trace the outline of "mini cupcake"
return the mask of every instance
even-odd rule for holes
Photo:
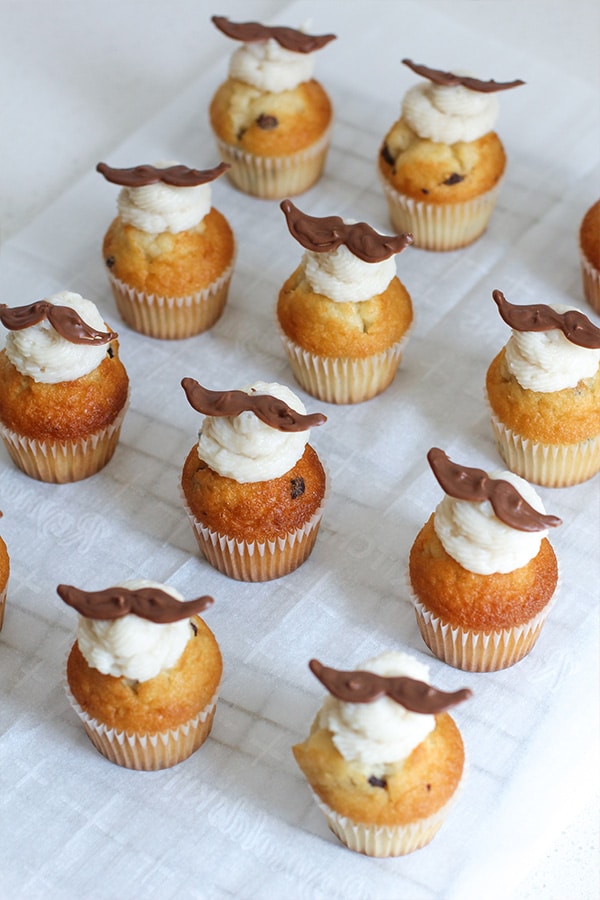
[[[128,376],[118,356],[117,334],[109,331],[95,305],[78,294],[65,291],[26,306],[15,308],[0,305],[0,321],[9,330],[5,348],[0,353],[0,434],[14,463],[28,475],[41,481],[62,483],[76,481],[94,474],[107,464],[115,451],[128,399]]]
[[[196,170],[177,164],[142,165],[131,168],[115,169],[99,162],[97,169],[108,181],[122,186],[118,199],[119,214],[110,225],[103,242],[103,254],[111,286],[120,315],[132,329],[152,337],[166,339],[182,339],[206,331],[220,318],[226,302],[234,264],[235,244],[233,233],[225,217],[211,205],[210,183],[229,168],[223,163],[210,170]]]
[[[222,671],[221,654],[215,637],[198,614],[212,604],[212,597],[202,597],[186,602],[175,589],[150,581],[141,580],[94,592],[87,592],[68,585],[59,585],[57,591],[61,598],[80,614],[77,638],[68,656],[66,674],[68,696],[95,748],[111,762],[131,769],[156,770],[172,766],[186,759],[206,741],[211,729]]]
[[[6,602],[7,589],[10,570],[10,563],[8,551],[4,541],[0,536],[0,631],[2,629],[4,618]]]
[[[468,688],[447,694],[428,685],[429,668],[405,653],[388,652],[363,663],[356,671],[337,671],[311,659],[310,668],[330,693],[317,715],[308,738],[293,748],[294,757],[308,781],[331,830],[350,849],[370,856],[385,857],[404,855],[427,845],[442,825],[455,798],[464,773],[465,757],[462,737],[454,721],[445,710],[470,697]]]
[[[210,105],[210,122],[222,159],[231,164],[227,176],[237,188],[249,194],[268,199],[276,199],[305,192],[321,177],[329,147],[332,113],[331,100],[319,82],[313,79],[314,53],[334,39],[335,35],[312,36],[287,27],[267,27],[254,22],[233,23],[220,16],[213,16],[212,21],[226,36],[243,43],[230,60],[228,79],[217,89]]]
[[[190,378],[183,378],[182,385],[193,408],[206,416],[197,443],[190,451],[183,469],[181,485],[185,505],[201,552],[212,566],[230,577],[244,581],[264,581],[280,577],[294,570],[306,560],[313,548],[321,520],[327,485],[326,473],[315,451],[308,443],[309,429],[324,422],[326,417],[317,413],[307,416],[302,402],[284,385],[259,382],[242,390],[220,392],[207,390]]]
[[[428,454],[428,462],[446,495],[419,533],[410,551],[409,572],[417,621],[422,637],[435,656],[452,666],[469,671],[488,672],[510,667],[528,654],[538,639],[558,583],[558,569],[555,554],[546,536],[548,528],[560,525],[562,520],[544,514],[543,504],[535,491],[527,482],[510,472],[503,472],[490,476],[483,470],[456,465],[442,450],[433,447]]]
[[[486,378],[487,399],[491,408],[493,430],[498,450],[509,469],[529,481],[548,487],[562,487],[580,483],[594,476],[600,469],[600,330],[581,312],[569,306],[536,304],[519,306],[509,303],[501,292],[496,290],[493,296],[503,320],[513,329],[511,339],[490,364]]]
[[[600,312],[600,200],[599,200],[589,208],[582,221],[579,233],[579,244],[584,296],[588,302],[596,312]]]
[[[403,98],[401,117],[386,134],[379,155],[379,172],[387,200],[391,220],[396,230],[412,232],[417,248],[444,251],[463,247],[477,240],[485,231],[494,208],[506,161],[505,151],[498,136],[493,130],[499,107],[494,93],[524,84],[520,80],[504,83],[486,81],[429,68],[406,59],[402,62],[427,81],[413,86]]]
[[[336,215],[318,219],[300,212],[289,199],[281,203],[291,235],[306,249],[301,262],[279,292],[277,315],[285,351],[296,380],[304,390],[323,401],[335,403],[355,403],[369,399],[385,390],[391,383],[398,369],[413,318],[411,298],[397,276],[394,257],[413,242],[410,233],[389,237],[378,233],[364,222],[348,224]]]

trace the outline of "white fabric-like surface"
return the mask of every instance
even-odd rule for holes
[[[156,342],[130,331],[117,319],[100,255],[101,237],[116,209],[117,191],[92,169],[100,158],[116,166],[172,157],[202,168],[218,162],[205,111],[226,70],[231,43],[208,22],[212,12],[237,20],[260,18],[259,4],[229,4],[225,11],[183,2],[189,42],[170,53],[149,44],[147,70],[128,69],[136,54],[107,59],[107,77],[121,76],[113,110],[85,76],[94,66],[94,29],[71,51],[79,55],[83,78],[66,83],[51,77],[61,66],[44,52],[44,28],[56,27],[56,18],[31,22],[29,40],[37,50],[22,76],[40,83],[36,108],[24,110],[34,139],[51,150],[72,134],[63,174],[87,172],[1,248],[0,299],[10,305],[26,303],[58,290],[73,289],[92,299],[121,338],[121,354],[132,380],[131,403],[115,458],[101,474],[67,487],[38,484],[15,470],[0,449],[0,531],[10,549],[12,568],[4,630],[0,633],[0,768],[3,799],[0,896],[197,897],[457,898],[506,897],[597,783],[599,481],[564,490],[540,489],[546,508],[565,522],[551,537],[562,569],[562,590],[535,650],[514,669],[488,676],[462,673],[431,659],[417,632],[403,576],[414,536],[441,496],[424,457],[430,446],[442,446],[452,458],[489,469],[499,467],[482,394],[486,367],[508,335],[491,299],[492,288],[502,289],[510,301],[572,303],[592,315],[581,294],[575,235],[583,213],[599,195],[597,94],[580,76],[495,41],[493,30],[472,32],[452,19],[450,3],[380,2],[376,5],[299,2],[282,5],[279,24],[311,22],[314,33],[336,32],[339,38],[318,54],[316,73],[337,107],[333,143],[325,180],[295,202],[309,214],[364,219],[382,232],[390,228],[374,165],[381,138],[398,114],[402,93],[416,78],[399,60],[404,56],[444,69],[457,64],[501,81],[521,77],[528,85],[502,95],[498,129],[510,157],[507,176],[489,232],[472,248],[446,255],[408,249],[397,259],[398,274],[414,298],[416,320],[398,377],[385,395],[357,407],[331,407],[300,393],[309,412],[323,410],[330,419],[311,439],[332,473],[332,494],[311,560],[293,575],[266,585],[242,585],[217,574],[199,556],[177,493],[178,477],[201,420],[188,405],[178,382],[187,374],[215,389],[262,379],[294,385],[274,327],[273,309],[278,288],[301,257],[277,205],[244,196],[222,179],[214,185],[213,201],[235,228],[239,249],[229,302],[222,320],[207,334],[182,342]],[[304,737],[324,693],[306,666],[311,655],[342,669],[392,646],[430,661],[433,683],[447,691],[469,685],[475,697],[454,711],[471,761],[465,788],[447,823],[429,847],[401,860],[374,861],[349,853],[330,835],[291,756],[290,745]],[[204,615],[224,651],[225,677],[212,735],[203,748],[182,765],[161,773],[133,773],[110,765],[95,752],[66,702],[62,687],[64,657],[75,635],[75,618],[54,593],[59,582],[99,588],[136,576],[170,583],[186,597],[212,593],[216,605]],[[113,136],[107,123],[120,113],[128,83],[144,78],[156,85],[157,108]],[[141,18],[124,2],[118,12],[136,43],[145,39],[144,18],[169,17],[163,4],[144,4]],[[155,68],[157,58],[181,73],[186,89],[169,95]],[[31,197],[45,172],[16,169]],[[89,166],[78,168],[90,130],[97,136]],[[197,54],[188,74],[184,60]],[[356,66],[357,41],[364,65]]]

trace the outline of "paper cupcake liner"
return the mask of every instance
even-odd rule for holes
[[[580,249],[580,254],[583,289],[584,295],[587,301],[596,312],[600,312],[600,271],[592,265]]]
[[[363,402],[383,392],[392,382],[398,369],[409,334],[408,330],[401,340],[383,352],[364,358],[339,358],[319,356],[303,349],[280,331],[280,336],[295,379],[306,392],[325,402],[341,404],[349,404]]]
[[[388,857],[405,855],[417,850],[428,844],[434,837],[444,822],[456,798],[456,792],[444,806],[430,816],[405,825],[387,826],[356,822],[338,813],[326,804],[313,792],[314,799],[327,821],[329,827],[339,840],[351,850],[373,857]]]
[[[86,437],[73,441],[46,440],[42,441],[20,435],[0,422],[0,435],[14,464],[29,476],[38,480],[51,483],[68,483],[84,479],[100,471],[111,459],[118,443],[121,427],[127,407],[126,403],[113,422],[105,428]]]
[[[216,138],[221,159],[232,166],[225,174],[235,186],[244,192],[265,199],[281,199],[302,193],[310,188],[320,177],[324,167],[330,140],[330,128],[318,141],[306,149],[291,155],[279,157],[263,157],[247,153]]]
[[[154,733],[137,733],[113,729],[87,714],[76,701],[66,681],[65,690],[72,707],[82,721],[87,735],[94,746],[107,760],[123,767],[138,770],[153,771],[173,766],[186,759],[205,742],[211,730],[218,696],[218,689],[209,703],[194,717],[176,728]]]
[[[0,631],[2,630],[4,619],[5,610],[7,593],[7,585],[0,593]]]
[[[500,181],[489,191],[477,197],[467,201],[445,204],[437,204],[418,201],[396,191],[382,175],[381,178],[393,227],[400,233],[410,232],[413,236],[415,246],[423,249],[437,251],[450,251],[469,245],[478,239],[486,229],[496,203],[500,185]]]
[[[276,579],[290,573],[299,567],[309,557],[316,540],[328,493],[329,477],[326,470],[326,488],[320,506],[306,523],[294,531],[280,535],[276,539],[263,542],[255,541],[240,541],[217,532],[205,526],[196,517],[190,508],[182,490],[180,489],[181,498],[194,532],[201,553],[214,568],[233,579],[248,582],[262,582]]]
[[[516,474],[535,484],[547,487],[561,487],[574,485],[590,480],[600,469],[600,434],[575,444],[555,445],[532,441],[515,433],[492,414],[491,419],[493,431],[498,451],[508,468]]]
[[[136,331],[151,337],[162,339],[181,339],[193,336],[208,330],[222,315],[226,302],[233,269],[233,262],[219,278],[206,288],[193,294],[180,297],[164,297],[139,291],[127,285],[108,272],[109,279],[119,314],[126,324]]]

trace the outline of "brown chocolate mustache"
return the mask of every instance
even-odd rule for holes
[[[168,593],[157,588],[151,587],[133,590],[122,587],[115,587],[93,592],[84,591],[70,585],[60,584],[57,588],[57,592],[63,601],[74,609],[84,617],[97,620],[114,620],[132,614],[159,624],[166,624],[188,618],[207,609],[215,601],[209,596],[203,596],[196,599],[184,602],[179,601]]]
[[[210,391],[191,378],[184,378],[181,383],[190,404],[196,411],[206,415],[219,417],[236,416],[245,411],[251,411],[264,423],[282,432],[299,432],[323,424],[326,420],[326,416],[320,413],[304,415],[292,409],[283,401],[270,395],[250,394],[240,390],[224,391]]]
[[[493,290],[492,296],[497,305],[501,318],[514,330],[522,332],[538,332],[559,329],[571,343],[586,349],[600,349],[600,329],[592,323],[586,315],[577,310],[569,310],[564,313],[557,312],[547,305],[543,304],[516,305],[508,302],[500,290]]]
[[[211,16],[212,21],[220,31],[230,38],[247,43],[262,41],[272,38],[282,47],[293,52],[309,53],[319,49],[337,37],[332,34],[318,36],[311,36],[292,28],[280,26],[265,26],[256,22],[234,23],[222,16]]]
[[[522,497],[514,486],[506,480],[490,478],[483,469],[467,467],[453,463],[441,449],[433,448],[428,451],[427,457],[433,472],[444,492],[455,499],[477,502],[489,500],[497,517],[508,526],[520,531],[529,532],[539,531],[562,524],[562,520],[555,516],[545,515],[536,510]]]
[[[28,305],[9,309],[6,304],[0,304],[0,320],[6,328],[13,331],[20,330],[33,326],[47,319],[60,336],[75,344],[86,344],[101,345],[116,339],[118,335],[111,331],[106,333],[97,331],[86,324],[75,310],[67,306],[55,305],[46,300],[41,300]]]
[[[368,263],[379,262],[401,252],[413,242],[413,236],[407,233],[394,236],[381,235],[365,222],[348,225],[339,216],[313,217],[301,212],[290,199],[281,202],[280,207],[285,215],[288,228],[293,237],[306,249],[315,252],[328,252],[336,249],[343,244],[357,257]]]
[[[461,85],[471,90],[484,93],[496,92],[509,89],[526,83],[519,79],[510,82],[500,83],[493,80],[483,81],[467,76],[459,76],[454,74],[415,63],[408,59],[403,59],[402,63],[409,67],[411,70],[437,84],[448,86]]]
[[[423,682],[405,676],[385,677],[364,670],[342,671],[325,666],[315,659],[310,659],[309,667],[313,673],[333,696],[344,702],[357,703],[369,703],[385,696],[412,712],[424,714],[435,714],[440,713],[469,698],[472,694],[471,689],[462,689],[452,693],[443,692]]]
[[[162,168],[147,164],[126,168],[114,168],[100,161],[95,169],[102,174],[107,181],[125,187],[139,187],[161,182],[171,186],[182,187],[191,187],[201,185],[213,181],[230,168],[230,164],[223,162],[211,169],[199,170],[178,164]]]

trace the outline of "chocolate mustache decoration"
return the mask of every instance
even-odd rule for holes
[[[271,38],[284,48],[292,52],[307,53],[320,49],[328,43],[336,38],[336,35],[331,34],[319,36],[312,36],[292,28],[280,26],[265,26],[256,22],[236,23],[231,22],[224,16],[211,16],[212,21],[220,31],[230,38],[247,43],[265,41]]]
[[[264,423],[282,432],[299,432],[323,424],[326,420],[326,416],[320,413],[304,415],[292,409],[283,401],[270,395],[258,394],[248,394],[242,390],[222,391],[210,391],[191,378],[185,377],[181,383],[190,405],[197,411],[205,415],[220,417],[236,416],[245,411],[253,412]]]
[[[510,82],[500,83],[493,80],[483,81],[467,76],[461,76],[415,63],[408,59],[403,59],[402,63],[409,67],[411,70],[437,84],[447,86],[452,86],[461,85],[476,92],[487,93],[505,90],[525,84],[525,82],[519,79]]]
[[[97,620],[114,620],[132,614],[158,624],[167,624],[187,618],[203,611],[213,604],[214,600],[209,596],[203,596],[193,600],[182,602],[163,590],[152,587],[133,590],[122,587],[115,587],[93,592],[80,590],[73,586],[62,584],[57,586],[57,592],[63,601],[74,609],[84,617]]]
[[[543,304],[517,305],[509,303],[500,290],[493,290],[492,297],[496,303],[502,319],[514,330],[522,332],[539,332],[557,329],[572,343],[585,349],[600,349],[600,328],[594,325],[585,314],[577,310],[569,310],[563,313],[557,312],[547,305]]]
[[[442,712],[472,696],[471,689],[462,689],[452,693],[442,692],[423,682],[405,676],[387,677],[363,670],[342,671],[325,666],[315,659],[310,659],[309,667],[313,673],[333,696],[344,702],[357,703],[369,703],[385,696],[412,712],[424,714],[436,714]]]
[[[380,262],[402,251],[413,242],[413,236],[407,233],[394,236],[381,235],[365,222],[348,225],[339,216],[313,217],[301,212],[290,199],[281,202],[280,207],[285,215],[288,228],[293,237],[306,249],[315,252],[328,252],[336,249],[343,244],[357,257],[368,263]]]
[[[67,306],[55,305],[46,300],[41,300],[25,306],[10,308],[5,304],[0,304],[0,320],[5,327],[12,331],[21,330],[36,325],[46,318],[59,335],[74,344],[85,344],[102,345],[116,339],[118,335],[114,332],[100,332],[87,325],[75,310]]]
[[[490,478],[483,469],[466,467],[453,463],[441,449],[433,448],[428,451],[427,457],[433,472],[444,492],[455,499],[477,502],[489,500],[496,515],[502,522],[519,531],[530,532],[540,531],[562,524],[562,520],[555,516],[545,515],[536,510],[522,497],[514,486],[506,480]]]
[[[145,186],[160,182],[171,186],[182,187],[195,187],[213,181],[230,168],[230,164],[223,162],[211,169],[199,170],[179,164],[161,168],[153,165],[142,165],[126,168],[114,168],[100,161],[95,169],[102,174],[107,181],[125,187],[138,187]]]

